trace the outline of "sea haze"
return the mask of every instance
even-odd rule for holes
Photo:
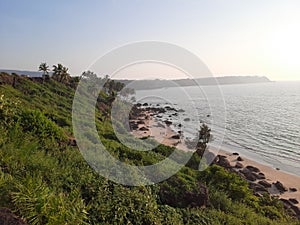
[[[222,142],[221,148],[230,151],[236,151],[248,157],[257,161],[296,175],[300,176],[300,86],[300,82],[275,82],[251,84],[219,85],[223,98],[216,94],[215,99],[210,97],[210,103],[206,96],[213,96],[216,86],[188,87],[173,87],[151,90],[137,90],[136,95],[137,101],[152,103],[153,105],[160,104],[160,106],[171,104],[177,108],[181,108],[186,111],[177,117],[165,116],[165,119],[169,119],[173,121],[173,128],[178,130],[178,124],[182,122],[184,118],[190,118],[191,120],[186,122],[184,133],[186,137],[192,136],[199,126],[199,121],[206,123],[212,127],[213,142],[211,143],[212,147],[215,143]],[[225,134],[223,138],[222,125],[219,126],[219,121],[223,120],[226,116],[226,123]],[[222,99],[224,100],[226,108],[226,115],[224,115],[222,107]],[[197,111],[197,115],[195,117],[195,107]]]

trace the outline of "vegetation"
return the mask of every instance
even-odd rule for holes
[[[74,140],[71,121],[72,101],[79,78],[66,75],[68,71],[58,64],[52,77],[44,81],[37,78],[30,78],[0,73],[0,207],[8,208],[29,224],[184,224],[257,224],[261,225],[268,224],[300,224],[296,219],[288,216],[280,202],[268,196],[261,198],[255,197],[248,187],[246,182],[236,175],[228,172],[219,166],[212,166],[201,172],[185,165],[176,175],[161,183],[150,186],[128,187],[110,181],[96,173],[86,162],[75,145],[70,143]],[[94,73],[86,72],[81,79],[92,79],[106,85],[99,95],[96,107],[96,123],[100,139],[112,155],[120,160],[133,165],[150,165],[160,161],[172,153],[174,149],[169,147],[160,145],[151,151],[136,151],[121,144],[114,134],[109,116],[110,106],[116,95],[123,89],[124,85],[106,78],[101,79],[96,77]],[[204,134],[203,138],[210,138]]]

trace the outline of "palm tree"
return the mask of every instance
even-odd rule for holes
[[[62,70],[60,82],[64,83],[65,82],[69,80],[68,78],[69,78],[68,68],[67,67],[63,67]]]
[[[39,67],[39,71],[42,71],[43,73],[43,75],[47,75],[49,70],[49,66],[45,63],[41,63]]]
[[[52,76],[55,80],[60,81],[63,67],[62,64],[57,64],[59,65],[53,65],[53,70],[52,68],[53,74]]]
[[[45,79],[49,77],[48,73],[49,75],[49,65],[48,67],[47,63],[41,63],[39,67],[39,71],[42,71],[43,73],[42,78],[43,76],[43,83]]]
[[[53,78],[59,82],[62,82],[63,83],[68,80],[69,77],[68,68],[63,66],[62,64],[56,64],[58,65],[53,65]]]

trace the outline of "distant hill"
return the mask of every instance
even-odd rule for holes
[[[20,75],[26,75],[30,77],[41,77],[43,73],[44,72],[33,71],[13,70],[4,69],[0,69],[0,72],[3,72],[11,74],[14,73]]]
[[[213,77],[193,79],[189,79],[167,80],[162,80],[158,79],[154,80],[117,80],[123,83],[127,84],[131,83],[130,86],[131,87],[137,90],[153,89],[160,88],[170,87],[183,86],[196,86],[198,85],[203,86],[220,84],[221,85],[237,84],[260,83],[271,82],[267,77],[263,76],[228,76],[224,77]]]
[[[203,86],[221,84],[219,85],[236,84],[261,83],[272,82],[265,76],[225,76],[223,77],[212,77],[193,79],[188,79],[166,80],[162,80],[158,79],[152,80],[116,80],[126,84],[131,83],[131,87],[137,90],[153,89],[169,87],[184,86],[195,86],[199,85]],[[19,75],[26,75],[30,77],[41,77],[43,73],[36,71],[14,70],[0,69],[0,72],[5,72],[10,74],[15,73]],[[51,72],[48,73],[51,74]]]

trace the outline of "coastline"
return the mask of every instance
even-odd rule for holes
[[[249,185],[257,196],[262,196],[263,192],[267,192],[272,196],[274,196],[282,200],[286,208],[292,208],[296,213],[300,206],[300,177],[271,167],[268,165],[264,165],[237,153],[223,150],[219,150],[209,147],[208,151],[214,153],[217,158],[221,158],[228,162],[230,166],[227,169],[238,174],[247,181],[249,182]],[[181,135],[171,129],[170,124],[166,124],[165,121],[162,121],[155,117],[155,113],[150,110],[144,109],[143,114],[139,117],[130,121],[138,125],[132,130],[132,134],[136,137],[140,138],[145,137],[152,137],[161,144],[179,149],[185,151],[191,151],[185,146],[184,141],[180,141]],[[245,176],[245,171],[254,167],[257,172],[247,171],[250,173]],[[249,180],[249,176],[258,176],[259,173],[262,177]],[[239,157],[243,159],[240,162],[238,159]],[[278,190],[282,187],[282,190]]]
[[[300,177],[278,170],[267,165],[264,165],[253,160],[245,157],[242,155],[235,155],[234,152],[230,152],[222,150],[217,150],[218,154],[226,157],[232,167],[236,171],[240,171],[248,166],[252,166],[257,168],[265,175],[265,179],[257,180],[252,182],[257,184],[259,181],[264,180],[271,184],[271,188],[267,188],[268,192],[273,196],[277,196],[278,198],[287,199],[296,199],[299,203],[293,205],[300,207]],[[276,183],[277,181],[281,182],[288,190],[282,193],[277,189],[273,183]],[[237,169],[236,165],[237,161],[243,165],[243,168]],[[240,157],[244,160],[242,161],[238,161],[237,158]],[[290,191],[295,188],[298,191]],[[213,153],[215,150],[210,149]]]

